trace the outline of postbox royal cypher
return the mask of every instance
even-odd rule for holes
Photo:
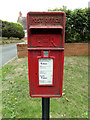
[[[63,78],[63,74],[64,56],[64,46],[65,28],[65,13],[63,12],[28,12],[27,17],[27,26],[28,44],[28,68],[29,80],[30,96],[33,97],[61,97],[62,95]]]

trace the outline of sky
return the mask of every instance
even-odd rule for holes
[[[88,3],[90,0],[0,0],[0,19],[4,21],[14,22],[18,22],[17,21],[19,14],[20,10],[22,12],[22,16],[25,17],[26,17],[27,13],[27,12],[32,11],[48,11],[48,9],[62,8],[62,6],[67,6],[67,9],[71,9],[72,10],[78,8],[83,8],[81,9],[88,8]]]

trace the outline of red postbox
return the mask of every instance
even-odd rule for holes
[[[65,13],[63,12],[29,12],[27,15],[27,24],[28,42],[28,65],[29,73],[28,71],[29,76],[29,80],[30,96],[33,97],[60,97],[62,96],[63,78],[63,74],[64,56],[64,45],[65,27]]]

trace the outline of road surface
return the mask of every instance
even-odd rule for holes
[[[17,45],[15,44],[8,44],[10,45],[0,46],[0,67],[4,65],[10,60],[16,56],[17,56]]]

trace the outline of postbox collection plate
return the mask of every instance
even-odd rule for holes
[[[33,97],[60,97],[62,96],[63,78],[63,74],[64,56],[64,43],[65,25],[65,13],[63,12],[29,12],[27,15],[27,24],[28,42],[28,70],[29,78],[30,96]]]
[[[39,85],[53,85],[53,59],[47,58],[40,58],[39,61]]]

